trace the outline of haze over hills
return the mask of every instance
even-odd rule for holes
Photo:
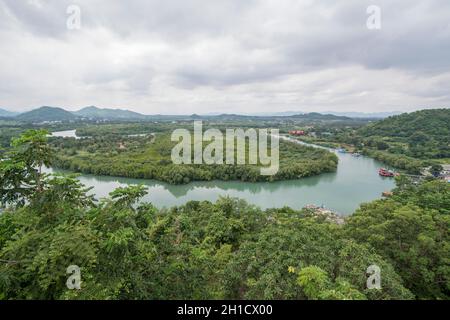
[[[299,114],[293,115],[290,117],[295,118],[304,118],[310,120],[351,120],[352,118],[344,116],[339,116],[331,114],[325,114],[314,112],[310,112],[312,113]]]
[[[328,111],[324,112],[321,113],[324,113],[331,114],[339,116],[345,116],[353,118],[386,118],[391,116],[398,115],[404,113],[404,112],[397,111],[387,112],[368,112],[370,113],[362,112],[343,112]]]
[[[19,114],[20,113],[10,111],[0,108],[0,117],[13,117]]]
[[[399,111],[387,112],[347,112],[327,111],[322,112],[318,112],[321,114],[327,114],[339,116],[343,116],[353,118],[385,118],[390,116],[397,115],[403,113]],[[302,114],[314,113],[315,112],[292,111],[283,111],[281,112],[265,112],[251,113],[247,113],[244,115],[257,116],[290,116]],[[219,113],[212,113],[209,115],[216,115]]]

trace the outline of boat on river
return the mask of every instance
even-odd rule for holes
[[[378,172],[380,176],[387,177],[394,177],[395,173],[391,170],[386,169],[384,168],[380,168]]]

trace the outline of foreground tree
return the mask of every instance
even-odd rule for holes
[[[418,185],[408,182],[404,179],[400,179],[401,185],[395,190],[392,199],[375,201],[361,206],[347,221],[345,229],[348,236],[358,241],[367,243],[374,248],[379,255],[391,262],[404,281],[406,286],[420,299],[447,299],[450,294],[450,268],[448,258],[450,254],[450,238],[449,234],[450,226],[450,186],[445,181],[426,181]]]
[[[24,205],[25,201],[31,196],[43,191],[43,179],[45,176],[42,171],[44,166],[50,167],[53,157],[53,153],[47,142],[47,137],[49,133],[47,130],[26,130],[19,138],[13,139],[11,144],[12,148],[9,152],[3,154],[0,163],[0,204],[4,205],[14,203],[18,205]]]

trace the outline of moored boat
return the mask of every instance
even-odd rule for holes
[[[395,173],[392,171],[384,168],[380,168],[378,172],[380,176],[387,177],[394,177]]]

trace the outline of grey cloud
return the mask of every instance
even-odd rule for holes
[[[0,55],[0,82],[9,84],[0,91],[0,103],[22,106],[37,101],[47,104],[56,99],[59,104],[99,104],[93,98],[108,104],[114,91],[114,102],[138,107],[157,102],[167,113],[167,106],[185,104],[195,108],[226,108],[227,102],[239,109],[239,103],[251,104],[257,109],[265,105],[271,108],[278,103],[280,107],[307,104],[328,110],[334,101],[343,102],[335,108],[364,104],[369,108],[387,107],[403,98],[406,109],[415,103],[448,103],[449,94],[446,88],[450,72],[450,6],[449,0],[377,0],[382,12],[382,29],[375,31],[366,29],[366,7],[374,2],[370,0],[323,1],[246,1],[234,0],[212,1],[197,0],[183,1],[37,0],[0,0],[0,42],[9,44]],[[66,9],[69,4],[79,5],[82,11],[82,31],[72,32],[66,29]],[[380,101],[374,101],[372,92],[389,91]],[[52,92],[68,93],[52,96]],[[116,64],[116,52],[121,62]],[[42,71],[48,78],[42,80]]]
[[[253,38],[258,38],[258,43],[265,43],[279,59],[274,62],[256,62],[248,68],[237,63],[235,70],[223,72],[220,63],[214,71],[208,69],[204,70],[201,66],[189,66],[189,71],[181,70],[179,74],[184,84],[188,81],[192,81],[191,85],[227,85],[269,80],[283,75],[307,72],[313,70],[358,64],[370,69],[379,69],[396,68],[419,73],[437,73],[450,69],[450,2],[438,1],[430,1],[424,7],[421,2],[401,1],[402,5],[393,5],[388,1],[381,2],[382,16],[382,29],[378,31],[369,31],[365,25],[367,17],[365,10],[372,1],[346,1],[337,5],[335,1],[329,6],[335,10],[330,17],[323,17],[318,9],[299,13],[299,19],[304,18],[304,27],[313,31],[305,33],[300,30],[272,30],[266,34],[259,32],[255,33]],[[241,41],[243,55],[249,54],[253,48],[248,46],[247,38],[240,39],[238,35],[237,39]]]
[[[149,93],[149,91],[152,79],[155,72],[151,67],[144,65],[138,64],[129,66],[116,68],[112,66],[90,70],[90,72],[86,73],[82,79],[83,83],[92,86],[106,86],[117,81],[122,82],[128,91],[138,94],[144,94]]]
[[[12,17],[26,27],[26,30],[37,35],[56,37],[66,32],[66,12],[67,6],[71,3],[68,1],[53,1],[49,2],[45,1],[29,1],[3,0],[0,3],[3,14],[1,15],[2,20],[6,20],[6,16]],[[8,19],[11,24],[15,22]],[[6,28],[11,27],[6,25]]]

